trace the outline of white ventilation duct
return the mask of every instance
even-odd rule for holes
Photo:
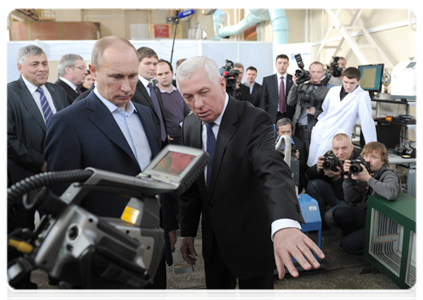
[[[284,9],[250,9],[250,14],[245,18],[238,23],[232,26],[220,27],[220,16],[226,13],[219,9],[214,12],[213,18],[214,20],[215,36],[218,38],[224,38],[233,35],[237,35],[243,33],[247,29],[261,22],[265,21],[270,20],[272,25],[273,31],[273,40],[275,44],[287,44],[289,40],[288,36],[289,28],[289,23]]]

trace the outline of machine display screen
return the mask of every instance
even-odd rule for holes
[[[377,64],[373,65],[362,65],[358,67],[361,73],[361,77],[360,84],[361,88],[367,91],[376,92],[381,92],[382,84],[382,78],[384,65],[382,64]]]
[[[197,156],[184,153],[169,151],[153,168],[153,170],[168,173],[174,175],[180,175],[189,165]]]

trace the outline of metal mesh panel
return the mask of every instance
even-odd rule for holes
[[[410,253],[408,257],[407,265],[407,269],[406,282],[410,287],[414,286],[416,282],[416,233],[412,232],[411,231],[410,244]]]
[[[394,274],[399,277],[400,276],[401,260],[402,255],[401,251],[402,247],[402,239],[404,231],[404,227],[372,208],[372,220],[370,232],[371,232],[369,247],[369,253]]]

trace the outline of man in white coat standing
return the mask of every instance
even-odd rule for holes
[[[371,101],[368,93],[359,86],[361,76],[361,72],[356,68],[350,67],[345,70],[342,76],[342,86],[331,88],[326,96],[322,106],[323,112],[318,116],[318,121],[312,131],[309,155],[307,165],[311,166],[317,163],[318,157],[324,154],[327,150],[331,149],[332,138],[338,133],[344,133],[351,135],[353,127],[359,118],[362,130],[366,144],[373,141],[377,141],[375,124],[372,115]]]

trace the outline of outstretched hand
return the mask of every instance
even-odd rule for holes
[[[274,250],[275,260],[280,279],[284,278],[285,274],[284,265],[293,277],[298,277],[299,275],[298,271],[294,265],[292,258],[293,256],[304,270],[309,270],[313,267],[315,269],[319,268],[320,264],[316,259],[311,251],[313,251],[319,258],[323,259],[325,256],[319,247],[307,236],[299,230],[295,228],[287,228],[277,231],[274,235]]]

